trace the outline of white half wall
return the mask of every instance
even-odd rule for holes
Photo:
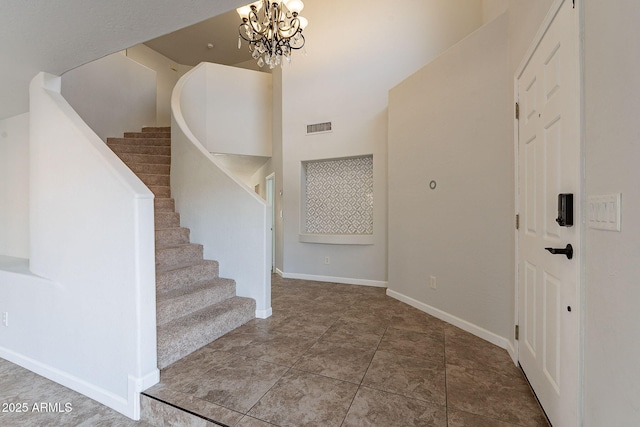
[[[69,103],[80,116],[103,141],[108,137],[122,137],[124,132],[138,131],[144,126],[156,126],[156,72],[128,58],[123,53],[116,53],[84,65],[65,73],[62,78],[62,94]]]
[[[482,25],[482,0],[367,1],[359,0],[327,3],[321,0],[305,1],[304,15],[311,21],[305,30],[307,55],[294,51],[291,65],[282,68],[282,120],[283,218],[280,222],[283,232],[283,259],[280,268],[285,274],[302,274],[320,277],[338,277],[387,282],[387,124],[388,90]],[[338,158],[373,154],[374,161],[374,242],[369,245],[336,245],[301,242],[301,161]],[[333,132],[306,136],[306,124],[333,122]],[[325,257],[330,257],[330,264],[324,264]],[[336,28],[348,28],[346,34]]]
[[[205,63],[206,81],[206,135],[205,146],[209,152],[269,157],[272,155],[272,74],[211,63]]]
[[[174,90],[172,101],[172,157],[171,172],[172,194],[176,202],[176,210],[180,213],[182,225],[191,229],[191,241],[204,245],[204,258],[219,261],[221,276],[236,280],[237,295],[256,299],[256,317],[265,318],[271,316],[271,221],[270,212],[265,201],[251,189],[228,172],[201,143],[191,129],[203,130],[202,102],[218,102],[217,98],[203,100],[206,64],[200,64],[180,79]]]
[[[23,266],[9,271],[0,271],[0,310],[10,314],[10,326],[0,328],[0,356],[81,393],[132,418],[139,418],[140,408],[139,393],[159,380],[156,351],[155,282],[155,255],[153,194],[117,157],[81,119],[60,94],[61,78],[41,72],[32,82],[30,94],[30,260],[9,260]]]
[[[632,0],[619,0],[603,2],[598,0],[583,0],[584,7],[584,101],[586,196],[622,193],[621,232],[587,229],[585,238],[586,268],[586,304],[584,324],[584,412],[584,426],[640,426],[640,367],[635,363],[640,353],[640,311],[637,306],[640,299],[640,170],[640,133],[638,129],[638,114],[640,110],[640,32],[640,4]]]
[[[503,15],[466,38],[390,91],[389,98],[389,291],[421,303],[508,340],[512,337],[514,308],[513,197],[513,145],[511,129],[510,87],[512,81],[508,69],[508,18]],[[430,289],[429,282],[433,275],[438,289]]]
[[[29,114],[25,113],[20,115],[5,119],[0,121],[0,255],[22,258],[29,258]]]

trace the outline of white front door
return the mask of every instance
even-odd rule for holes
[[[547,29],[525,64],[518,75],[518,97],[520,107],[518,145],[518,171],[520,227],[518,233],[518,281],[519,361],[544,409],[553,425],[562,427],[577,426],[579,421],[580,365],[580,323],[581,205],[580,82],[578,31],[578,14],[571,0],[562,3],[551,21],[546,21]],[[562,194],[573,194],[574,223],[572,227],[561,226],[556,220],[558,216],[558,195]],[[572,260],[563,254],[554,254],[544,248],[565,249],[572,244],[573,254]]]

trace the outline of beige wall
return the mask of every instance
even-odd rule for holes
[[[387,118],[388,90],[436,57],[482,24],[482,2],[478,0],[370,1],[358,0],[332,3],[331,9],[321,0],[306,0],[304,14],[310,23],[306,30],[308,56],[295,51],[291,66],[285,66],[282,71],[283,127],[282,137],[283,185],[284,272],[313,277],[359,279],[381,284],[387,281],[387,169]],[[358,246],[299,243],[300,221],[301,161],[374,154],[374,244]],[[306,124],[333,121],[333,132],[320,135],[305,136]],[[323,262],[326,256],[332,261],[328,266]],[[405,14],[405,7],[413,11]]]
[[[29,258],[29,119],[29,112],[0,121],[0,255],[23,258]]]
[[[640,369],[636,362],[640,353],[640,312],[637,305],[640,300],[640,219],[640,133],[637,128],[640,109],[640,34],[638,24],[640,20],[640,4],[634,0],[584,0],[584,53],[585,57],[584,84],[586,166],[586,195],[622,193],[622,228],[620,232],[586,230],[586,292],[584,368],[585,372],[585,426],[635,426],[640,424]]]
[[[513,329],[514,300],[513,213],[512,140],[509,101],[508,45],[507,41],[508,17],[503,15],[465,39],[390,91],[389,117],[389,290],[422,304],[427,311],[444,313],[446,320],[461,319],[474,332],[505,347]],[[429,289],[429,276],[435,276],[437,289]],[[436,181],[436,189],[430,189],[430,181]]]
[[[126,50],[126,55],[135,61],[155,71],[157,78],[157,126],[170,126],[171,120],[170,100],[172,91],[179,78],[192,68],[175,62],[143,44],[139,44]]]

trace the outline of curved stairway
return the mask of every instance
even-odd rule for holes
[[[218,277],[218,262],[203,259],[203,245],[190,243],[188,228],[180,227],[180,214],[175,211],[175,201],[171,198],[170,181],[171,147],[170,127],[148,127],[139,132],[124,133],[124,138],[107,138],[107,144],[121,159],[149,188],[155,195],[156,288],[158,368],[163,368],[178,360],[247,322],[255,317],[255,300],[236,296],[235,281]]]

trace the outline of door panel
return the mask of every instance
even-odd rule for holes
[[[577,13],[570,2],[564,1],[518,78],[518,95],[522,113],[518,125],[518,167],[519,209],[522,225],[518,233],[518,308],[520,329],[522,333],[519,348],[519,361],[551,422],[557,426],[578,426],[580,346],[580,307],[579,294],[581,249],[580,216],[581,178],[579,57],[576,19]],[[574,193],[574,209],[575,227],[561,227],[557,222],[557,198],[560,193]],[[565,255],[553,255],[544,248],[563,248],[569,243],[574,247],[574,258],[570,261]]]

